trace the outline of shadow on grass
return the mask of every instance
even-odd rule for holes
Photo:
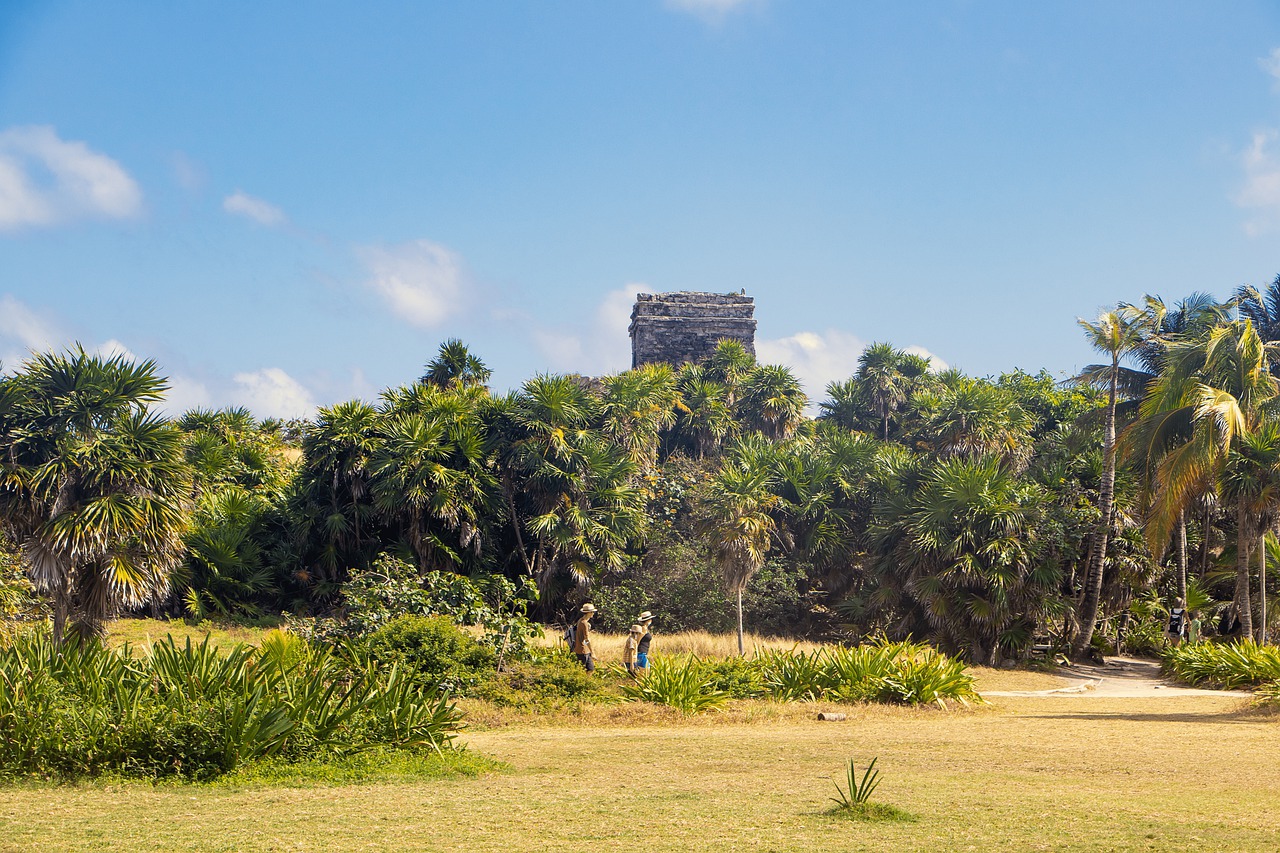
[[[1149,713],[1096,711],[1090,712],[1018,715],[1023,719],[1066,720],[1105,720],[1110,721],[1121,720],[1145,723],[1155,722],[1184,723],[1250,723],[1274,721],[1280,718],[1280,714],[1274,709],[1250,706],[1234,711],[1211,713]]]

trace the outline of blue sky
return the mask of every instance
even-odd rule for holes
[[[629,365],[626,319],[636,290],[740,290],[756,297],[761,358],[791,364],[817,399],[828,381],[849,375],[864,344],[884,339],[983,376],[1015,367],[1066,374],[1092,359],[1074,321],[1117,301],[1266,284],[1280,272],[1280,7],[1273,2],[857,3],[846,0],[595,0],[524,2],[109,3],[0,2],[0,358],[11,368],[30,350],[81,343],[156,359],[173,381],[172,406],[248,405],[261,415],[288,416],[413,380],[444,338],[461,337],[492,366],[500,390],[542,371],[609,372]]]

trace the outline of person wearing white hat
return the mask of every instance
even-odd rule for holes
[[[636,648],[635,666],[637,670],[647,670],[649,650],[652,640],[651,625],[653,618],[651,612],[646,610],[639,615],[637,627],[641,629]]]
[[[573,651],[580,662],[588,672],[594,672],[594,664],[590,640],[590,620],[596,609],[592,604],[588,603],[581,606],[581,616],[575,627]]]

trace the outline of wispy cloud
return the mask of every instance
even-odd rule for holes
[[[456,253],[444,246],[425,239],[421,239],[398,245],[358,247],[357,253],[371,275],[365,283],[383,298],[395,313],[410,323],[420,327],[436,326],[461,310],[465,294],[465,279],[462,260]]]
[[[706,21],[713,23],[719,23],[729,14],[734,11],[752,5],[761,5],[766,0],[664,0],[667,8],[677,11],[692,14]]]
[[[91,149],[83,142],[62,140],[50,126],[13,127],[0,133],[0,231],[28,227],[51,226],[84,217],[127,218],[138,215],[142,209],[142,194],[137,184],[116,161]]]
[[[1268,56],[1259,60],[1259,66],[1276,80],[1277,84],[1280,84],[1280,47],[1273,49]]]
[[[280,208],[264,200],[249,195],[238,189],[236,192],[226,197],[223,202],[223,210],[231,214],[245,217],[265,226],[270,227],[282,224],[286,221],[286,217]]]
[[[533,335],[535,343],[555,370],[572,371],[596,376],[630,368],[631,362],[629,328],[631,314],[637,293],[654,293],[653,289],[643,283],[630,283],[607,293],[597,306],[587,327],[577,329],[562,327],[535,329]]]
[[[233,378],[236,387],[236,397],[259,417],[291,418],[296,417],[307,417],[315,413],[316,405],[310,393],[303,385],[280,368],[271,367],[256,371],[236,374]]]
[[[27,359],[33,351],[46,351],[58,347],[65,338],[56,325],[11,295],[0,296],[0,362],[6,370],[11,370]]]
[[[1245,177],[1243,186],[1234,199],[1235,203],[1242,208],[1257,211],[1256,215],[1245,223],[1245,231],[1253,236],[1273,230],[1280,222],[1280,162],[1274,150],[1279,134],[1274,129],[1255,133],[1250,145],[1241,156]]]

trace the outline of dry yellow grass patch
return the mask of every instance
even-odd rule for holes
[[[736,633],[716,634],[704,631],[690,631],[669,634],[655,633],[650,653],[666,655],[678,655],[691,653],[704,658],[737,656],[738,650]],[[590,638],[595,659],[604,663],[621,662],[627,637],[625,633],[600,633],[593,631]],[[810,651],[820,648],[819,644],[792,639],[745,634],[744,645],[748,657],[756,649],[799,650]],[[561,633],[554,628],[548,628],[545,636],[536,641],[545,648],[562,644]]]
[[[127,643],[133,646],[147,646],[171,636],[179,645],[189,639],[194,644],[202,642],[207,636],[214,647],[227,648],[240,644],[257,645],[267,629],[233,626],[225,626],[206,623],[191,625],[181,621],[167,621],[151,619],[118,619],[108,625],[107,643],[111,646],[121,646]]]
[[[844,723],[821,723],[792,711],[748,722],[724,715],[690,721],[654,717],[649,724],[618,726],[602,716],[559,727],[515,728],[469,735],[473,747],[510,763],[511,772],[470,779],[306,789],[244,790],[148,786],[0,789],[1,848],[15,850],[259,851],[378,850],[555,851],[580,848],[638,853],[752,851],[1023,851],[1184,850],[1273,851],[1280,848],[1280,761],[1277,717],[1244,710],[1237,698],[1200,696],[1153,699],[1069,697],[1007,699],[975,712],[862,706]],[[917,814],[919,822],[859,824],[820,816],[847,757],[863,763],[877,755],[883,782],[873,798]]]

